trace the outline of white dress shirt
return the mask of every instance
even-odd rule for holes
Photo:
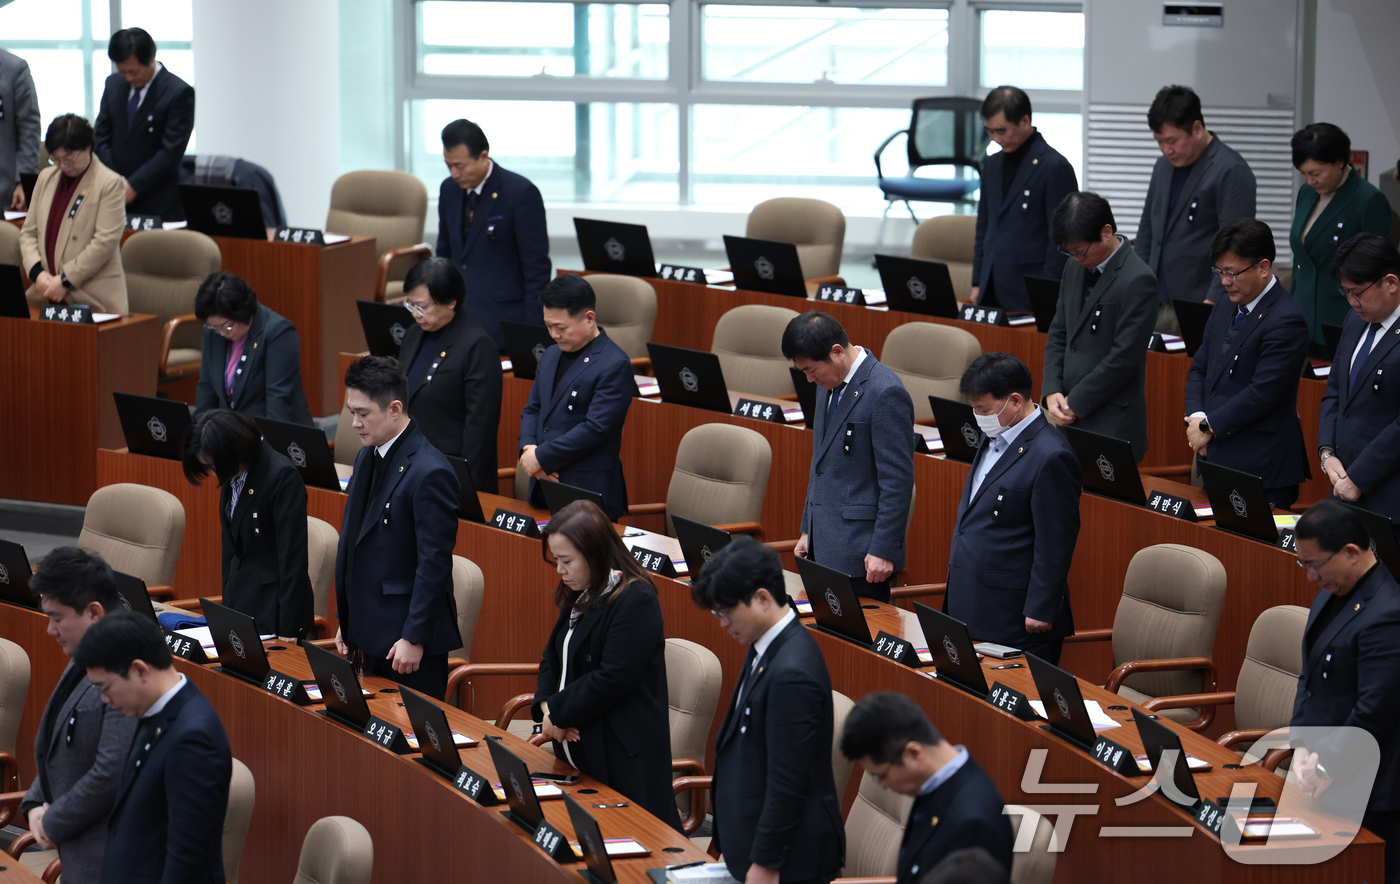
[[[1373,337],[1371,342],[1371,346],[1363,356],[1361,352],[1362,347],[1366,342],[1366,331],[1363,330],[1362,336],[1353,352],[1351,362],[1347,365],[1354,366],[1359,358],[1363,361],[1369,356],[1370,351],[1392,328],[1400,316],[1400,307],[1397,307],[1387,318],[1380,323],[1381,327]]]
[[[1002,454],[1027,427],[1036,420],[1041,418],[1041,409],[1035,405],[1033,414],[1006,429],[1000,436],[992,440],[987,451],[978,463],[971,491],[969,497],[969,502],[976,496],[984,479],[999,460]]]
[[[160,713],[169,703],[173,698],[184,686],[188,680],[184,673],[179,673],[177,683],[153,703],[141,716],[142,719],[150,718]]]
[[[858,369],[865,359],[868,351],[861,347],[855,347],[857,355],[841,385],[848,385],[855,375]],[[835,407],[841,400],[841,398],[844,393],[844,388],[839,392],[834,391],[835,395],[829,398],[829,410]]]
[[[409,426],[406,424],[403,430],[402,430],[393,437],[381,445],[377,446],[375,450],[382,460],[387,458],[387,454],[392,446]]]
[[[969,754],[964,745],[958,745],[954,747],[957,751],[957,755],[951,760],[936,771],[920,788],[918,794],[924,796],[930,794],[949,779],[966,764],[969,758]]]
[[[783,617],[763,634],[754,644],[755,657],[751,666],[750,673],[756,670],[759,662],[768,648],[776,638],[797,616],[795,612],[790,606]],[[737,708],[742,696],[742,685],[740,691],[735,698],[735,707]]]

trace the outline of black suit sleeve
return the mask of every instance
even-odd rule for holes
[[[502,397],[502,373],[499,353],[490,337],[483,334],[474,340],[463,364],[463,406],[464,418],[460,451],[472,469],[478,485],[478,491],[495,492],[496,444],[496,433],[492,431],[498,428]],[[489,475],[491,480],[489,484],[481,485],[481,480]]]
[[[535,184],[525,181],[526,189],[514,219],[521,278],[523,283],[525,307],[525,321],[538,325],[544,325],[542,306],[538,297],[545,284],[549,283],[551,266],[545,208],[541,194]]]
[[[293,469],[279,471],[274,486],[266,492],[271,495],[272,524],[275,538],[278,567],[278,601],[276,625],[278,635],[284,637],[298,637],[301,630],[311,625],[314,603],[309,591],[307,508],[307,491],[299,474]],[[261,506],[266,508],[270,502],[265,498]]]
[[[618,607],[605,614],[609,620],[604,641],[604,653],[596,668],[569,683],[564,689],[552,693],[547,700],[552,722],[559,728],[577,727],[603,715],[635,692],[650,660],[664,639],[664,623],[656,592],[650,585],[640,581],[634,583],[612,602],[602,602]]]
[[[1056,312],[1048,329],[1044,350],[1044,367],[1042,381],[1042,393],[1043,401],[1048,399],[1053,393],[1064,393],[1064,358],[1068,334],[1068,295],[1073,290],[1075,296],[1080,296],[1079,285],[1072,286],[1068,284],[1071,275],[1069,261],[1062,272],[1060,291]]]
[[[425,475],[414,491],[412,505],[417,547],[417,562],[408,615],[404,624],[402,637],[413,644],[426,645],[438,629],[456,629],[456,623],[438,623],[443,598],[452,595],[452,556],[458,528],[457,508],[460,497],[460,486],[454,471],[445,465],[440,469],[434,470]]]
[[[222,376],[217,376],[218,368],[213,363],[212,342],[213,332],[206,329],[203,334],[199,379],[197,384],[194,417],[196,419],[206,412],[219,406],[218,396],[214,385],[223,382]]]
[[[169,808],[165,863],[161,884],[184,884],[205,879],[211,866],[211,851],[221,846],[231,768],[231,762],[227,744],[220,746],[214,735],[202,730],[192,730],[184,733],[168,755],[164,769],[165,797]]]
[[[793,834],[804,818],[809,801],[813,766],[830,764],[830,746],[818,738],[824,730],[829,733],[831,694],[814,680],[794,670],[773,671],[774,680],[768,687],[765,722],[768,762],[763,806],[757,825],[749,858],[750,862],[769,868],[779,868],[783,865]]]
[[[1073,167],[1068,161],[1061,157],[1058,162],[1053,164],[1049,179],[1046,183],[1044,206],[1045,214],[1044,221],[1045,231],[1053,230],[1053,214],[1066,195],[1079,191],[1078,182]],[[1042,273],[1052,279],[1061,272],[1067,260],[1065,255],[1061,253],[1052,236],[1046,236]]]
[[[266,418],[294,424],[300,423],[304,418],[299,408],[295,407],[296,394],[302,383],[299,367],[300,351],[298,335],[292,323],[286,322],[279,330],[269,335],[264,342],[266,353],[264,357],[266,410]]]
[[[110,168],[113,166],[111,146],[112,147],[113,129],[108,100],[111,87],[111,83],[109,78],[99,102],[98,114],[94,126],[94,133],[95,141],[94,152],[102,162]]]
[[[183,157],[194,126],[195,112],[195,93],[193,88],[187,86],[173,97],[162,135],[161,147],[139,168],[127,177],[128,184],[139,195],[151,187],[164,181],[178,179],[178,166]]]
[[[1082,482],[1082,470],[1074,454],[1067,450],[1057,449],[1037,473],[1032,490],[1032,515],[1035,537],[1033,565],[1023,615],[1044,622],[1055,622],[1063,600],[1062,592],[1072,560],[1080,525],[1080,498]],[[1054,432],[1048,428],[1044,432]]]
[[[1129,384],[1134,383],[1146,358],[1145,353],[1156,320],[1158,299],[1156,279],[1147,272],[1121,281],[1130,288],[1119,301],[1119,314],[1112,346],[1094,368],[1076,384],[1067,395],[1068,406],[1079,417],[1096,413]],[[1126,248],[1126,242],[1118,247]]]

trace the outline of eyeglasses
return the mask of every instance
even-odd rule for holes
[[[1211,273],[1225,284],[1233,284],[1238,277],[1250,269],[1258,266],[1259,262],[1255,262],[1238,271],[1228,270],[1223,270],[1219,267],[1211,266]]]
[[[1341,551],[1340,550],[1315,563],[1305,562],[1300,559],[1295,559],[1296,564],[1302,569],[1306,571],[1311,571],[1316,573]]]
[[[409,301],[403,302],[406,309],[415,317],[422,317],[427,311],[428,307],[419,305]]]
[[[237,323],[232,320],[226,323],[217,325],[206,322],[204,328],[217,333],[231,333]]]
[[[1060,254],[1079,260],[1086,258],[1093,246],[1092,244],[1087,244],[1086,247],[1082,253],[1075,253],[1070,251],[1063,247],[1057,247],[1057,250]]]
[[[1359,302],[1363,294],[1370,288],[1376,285],[1381,280],[1377,280],[1370,283],[1357,291],[1353,292],[1343,287],[1339,286],[1339,290],[1349,302]]]
[[[87,153],[86,149],[82,150],[65,152],[62,156],[51,154],[50,157],[54,164],[62,168],[71,168],[78,165],[80,159]]]

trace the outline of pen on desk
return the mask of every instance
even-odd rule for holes
[[[690,863],[668,866],[666,867],[667,871],[671,871],[697,867],[705,865],[707,861],[699,861]]]
[[[1002,670],[1014,668],[1022,668],[1024,664],[1018,663],[1012,663],[992,667],[993,670]]]
[[[591,805],[596,809],[618,808],[630,806],[626,801],[613,804],[597,803]]]

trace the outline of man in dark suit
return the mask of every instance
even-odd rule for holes
[[[27,211],[28,203],[20,178],[22,174],[38,176],[39,145],[44,134],[32,76],[27,61],[0,48],[0,206],[18,211]]]
[[[1400,384],[1395,379],[1400,373],[1400,261],[1396,248],[1382,234],[1364,233],[1351,238],[1337,250],[1331,271],[1352,308],[1346,318],[1321,405],[1318,438],[1321,465],[1332,484],[1334,495],[1395,520],[1400,520]]]
[[[1366,810],[1359,822],[1385,840],[1385,882],[1400,882],[1400,720],[1394,713],[1400,702],[1400,588],[1371,550],[1371,541],[1361,517],[1337,500],[1323,500],[1309,509],[1296,524],[1297,559],[1320,589],[1311,606],[1302,647],[1303,668],[1297,686],[1292,720],[1293,770],[1301,787],[1334,809]],[[1370,772],[1351,770],[1359,756],[1354,735],[1332,730],[1339,727],[1357,728],[1371,735],[1379,747],[1379,768],[1370,782]],[[1297,728],[1319,729],[1298,733]]]
[[[131,611],[117,611],[100,619],[88,629],[73,658],[112,709],[139,721],[129,753],[123,757],[124,765],[109,822],[101,879],[104,884],[137,881],[199,882],[203,884],[221,884],[225,880],[222,853],[222,839],[232,768],[230,745],[218,715],[199,689],[173,666],[172,656],[158,627]]]
[[[95,126],[96,152],[104,164],[126,178],[127,213],[157,215],[168,222],[186,219],[178,188],[180,164],[195,124],[195,90],[156,60],[156,45],[148,33],[140,28],[125,28],[112,34],[107,52],[118,71],[107,78]]]
[[[1052,429],[1031,397],[1032,382],[1029,370],[1016,357],[1003,353],[986,353],[974,360],[960,379],[960,393],[969,401],[985,438],[973,462],[960,501],[951,549],[944,610],[967,624],[972,637],[1013,646],[1058,664],[1064,637],[1074,632],[1067,577],[1080,527],[1079,501],[1083,474],[1078,460],[1062,434]]]
[[[335,641],[340,654],[361,660],[366,670],[442,700],[446,694],[448,653],[461,645],[452,580],[452,552],[455,544],[460,486],[454,469],[428,441],[404,409],[408,383],[397,359],[371,356],[359,359],[346,371],[347,404],[363,447],[356,457],[337,550],[335,584],[340,627]]]
[[[1254,219],[1238,219],[1225,224],[1211,245],[1215,272],[1229,298],[1216,304],[1189,372],[1186,387],[1186,432],[1188,444],[1203,461],[1261,475],[1271,506],[1287,510],[1297,500],[1299,484],[1311,477],[1297,406],[1297,390],[1308,344],[1308,327],[1302,310],[1271,272],[1276,249],[1269,226]]]
[[[466,279],[467,311],[492,337],[500,351],[505,349],[499,324],[502,319],[543,325],[539,293],[550,278],[551,266],[544,205],[539,189],[526,178],[495,164],[489,155],[489,142],[479,126],[463,118],[449,123],[442,131],[444,158],[451,176],[441,184],[439,200],[439,230],[436,255],[451,259]]]
[[[1068,161],[1046,142],[1032,123],[1031,102],[1025,91],[1013,86],[1000,86],[989,93],[980,108],[987,133],[1003,149],[983,162],[974,251],[972,301],[1027,312],[1031,307],[1022,277],[1028,275],[1058,278],[1066,260],[1050,237],[1050,215],[1065,196],[1077,190],[1077,176]]]
[[[519,436],[521,448],[520,463],[529,476],[529,500],[536,507],[544,506],[538,487],[539,480],[551,479],[602,494],[606,514],[614,521],[627,513],[627,490],[619,456],[624,422],[636,389],[630,360],[596,323],[596,296],[584,276],[566,275],[552,279],[540,294],[546,326],[556,344],[547,349],[540,360],[527,404],[522,412]]]
[[[41,847],[58,849],[66,882],[82,884],[99,881],[107,835],[107,822],[137,723],[116,710],[104,706],[98,688],[86,677],[85,669],[69,662],[44,709],[34,743],[38,773],[20,805]],[[60,547],[42,558],[29,584],[49,620],[48,630],[66,654],[72,656],[90,626],[123,605],[112,570],[101,558],[72,547]]]
[[[721,626],[737,641],[750,646],[717,737],[712,795],[714,803],[714,846],[720,850],[733,878],[752,884],[825,884],[838,874],[844,861],[844,831],[830,757],[834,723],[830,678],[818,644],[798,620],[785,591],[781,562],[776,552],[743,535],[715,554],[691,589],[695,603],[717,614]]]
[[[813,310],[792,319],[784,330],[781,347],[784,356],[824,391],[816,396],[812,462],[796,554],[850,575],[858,594],[886,601],[890,598],[889,579],[905,562],[905,537],[913,491],[913,404],[899,377],[865,348],[851,345],[843,327],[828,314]]]
[[[877,779],[883,788],[915,798],[901,842],[896,875],[897,884],[916,884],[948,854],[963,847],[984,847],[1010,872],[1014,836],[1011,824],[1004,812],[1004,802],[991,779],[970,756],[966,747],[948,744],[916,703],[900,693],[867,694],[847,715],[839,745],[845,758],[859,761],[863,769]]]
[[[1072,426],[1131,442],[1135,458],[1140,463],[1147,450],[1147,407],[1145,391],[1147,348],[1156,316],[1156,278],[1125,238],[1118,235],[1110,204],[1094,192],[1077,192],[1066,197],[1055,210],[1052,225],[1053,239],[1072,260],[1064,266],[1057,311],[1048,331],[1042,387],[1046,419],[1058,426]]]
[[[1210,244],[1217,230],[1230,220],[1256,215],[1256,178],[1243,157],[1205,127],[1200,98],[1187,86],[1167,86],[1159,91],[1148,112],[1148,122],[1163,156],[1155,162],[1135,242],[1159,280],[1159,313],[1156,330],[1179,334],[1172,298],[1213,303],[1226,299],[1219,281],[1212,279],[1207,262]]]

